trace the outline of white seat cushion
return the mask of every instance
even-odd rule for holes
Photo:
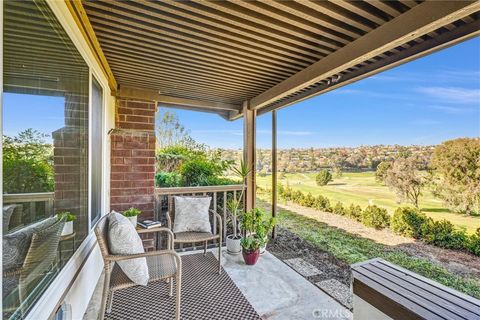
[[[211,232],[211,226],[209,216],[209,210],[211,201],[211,197],[174,197],[175,203],[175,211],[173,233],[186,232]]]
[[[142,241],[134,227],[128,219],[118,212],[112,211],[108,217],[109,224],[108,231],[109,248],[112,254],[127,255],[132,254],[145,253],[142,242]],[[146,259],[145,257],[120,261],[117,262],[121,269],[129,278],[133,282],[140,285],[147,285],[149,278],[148,268]]]

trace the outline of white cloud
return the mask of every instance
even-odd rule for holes
[[[434,99],[440,100],[446,103],[450,103],[475,104],[480,105],[480,89],[470,89],[455,87],[420,87],[415,91],[425,94],[430,97]]]
[[[479,107],[475,106],[474,107],[468,106],[457,105],[459,104],[455,105],[448,106],[442,105],[432,105],[428,106],[429,108],[441,111],[450,114],[460,114],[471,113],[480,112]]]

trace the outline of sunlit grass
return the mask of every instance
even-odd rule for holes
[[[315,173],[288,173],[283,175],[279,174],[279,182],[306,193],[310,192],[315,196],[320,194],[328,198],[333,205],[337,202],[342,202],[344,205],[357,204],[364,207],[372,203],[385,208],[392,214],[398,206],[405,205],[396,203],[395,195],[388,187],[376,182],[374,172],[363,172],[359,173],[344,173],[342,177],[336,178],[326,186],[317,186],[315,182]],[[427,190],[425,190],[419,201],[421,209],[429,216],[436,220],[446,219],[450,221],[459,228],[464,228],[469,233],[475,232],[476,228],[480,227],[480,216],[474,217],[451,212],[443,206],[442,201],[436,198]],[[263,188],[271,188],[271,175],[257,177],[257,185]]]
[[[340,260],[348,264],[352,264],[370,259],[379,257],[438,282],[475,297],[480,298],[480,281],[476,279],[458,276],[424,258],[421,258],[409,255],[397,248],[378,243],[373,240],[356,235],[335,227],[330,226],[315,219],[309,218],[291,211],[279,208],[277,218],[277,222],[280,227],[284,228],[297,235],[306,241],[322,250],[327,251]],[[271,206],[268,202],[258,199],[256,204],[268,210]]]

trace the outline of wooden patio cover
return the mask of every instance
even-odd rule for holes
[[[346,1],[341,0],[323,1],[275,1],[271,0],[249,1],[238,0],[220,1],[195,0],[191,1],[136,1],[84,0],[67,2],[109,78],[112,92],[118,96],[143,97],[181,108],[213,112],[231,120],[242,116],[243,106],[262,114],[331,90],[480,34],[480,1]]]

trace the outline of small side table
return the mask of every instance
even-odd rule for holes
[[[156,232],[154,232],[153,235],[153,246],[145,246],[145,244],[144,243],[144,247],[147,251],[152,250],[157,250],[159,247],[159,243],[160,235]],[[163,224],[161,224],[154,227],[148,228],[144,228],[137,225],[136,228],[136,229],[140,236],[145,233],[141,232],[145,230],[151,231],[160,228],[164,228]],[[142,237],[142,243],[144,239]]]
[[[75,240],[76,232],[73,232],[73,233],[65,235],[60,236],[59,243],[59,256],[60,268],[63,267],[62,255],[62,251],[61,244],[63,241],[72,240],[72,255],[75,251]]]

